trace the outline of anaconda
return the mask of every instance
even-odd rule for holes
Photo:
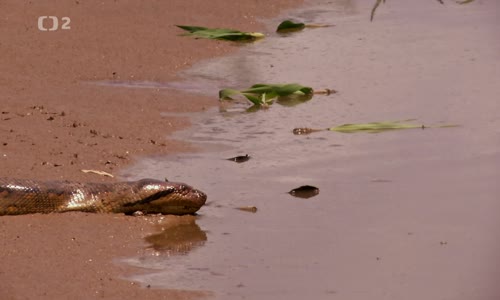
[[[186,184],[152,179],[143,179],[136,181],[109,183],[83,183],[67,181],[43,181],[22,179],[0,178],[0,215],[13,215],[37,213],[46,213],[76,211],[99,213],[119,213],[132,214],[138,211],[148,214],[158,213],[179,215],[186,214],[192,214],[199,210],[205,203],[207,198],[206,194]]]

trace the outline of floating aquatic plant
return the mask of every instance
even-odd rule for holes
[[[313,24],[297,23],[290,20],[285,20],[279,24],[276,31],[281,33],[301,30],[307,27],[308,28],[314,28],[329,27],[334,25],[322,24]]]
[[[310,87],[292,83],[290,84],[256,84],[247,89],[242,90],[230,89],[223,89],[219,91],[219,101],[230,100],[234,100],[238,97],[243,97],[250,101],[257,108],[270,106],[276,99],[281,100],[280,104],[289,105],[294,105],[311,99],[314,94],[324,94],[328,95],[336,91],[328,89],[315,91]]]
[[[344,133],[353,133],[360,132],[377,133],[385,131],[405,129],[415,129],[419,128],[424,129],[430,127],[420,124],[402,123],[402,121],[386,121],[382,122],[361,123],[357,124],[345,124],[325,129],[299,128],[294,128],[293,133],[297,135],[309,134],[313,132],[328,130],[329,131],[334,131]],[[459,125],[440,125],[438,126],[432,126],[435,128],[456,127]]]
[[[385,131],[400,129],[406,129],[425,128],[424,125],[401,123],[398,121],[394,122],[378,122],[355,124],[345,124],[338,126],[329,128],[330,131],[335,131],[345,133],[363,132],[376,133],[380,132]]]
[[[175,25],[178,27],[189,32],[184,35],[191,36],[196,38],[217,39],[221,40],[238,41],[249,41],[264,37],[264,34],[256,32],[242,32],[237,30],[221,28],[210,28],[195,26],[179,25]]]

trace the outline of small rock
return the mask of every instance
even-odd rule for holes
[[[289,194],[295,197],[304,198],[306,199],[309,198],[313,197],[319,194],[319,188],[312,186],[308,185],[304,185],[290,191]]]
[[[247,161],[251,158],[247,153],[246,155],[238,156],[226,159],[232,161],[233,161],[237,163],[242,163]]]

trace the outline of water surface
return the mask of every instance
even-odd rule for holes
[[[380,6],[374,23],[368,21],[372,1],[344,1],[314,4],[286,15],[300,21],[332,24],[336,27],[310,29],[285,36],[274,35],[262,41],[245,47],[235,55],[202,63],[183,74],[190,82],[167,83],[167,87],[185,88],[195,92],[208,92],[216,98],[219,87],[246,87],[259,82],[297,82],[317,88],[334,88],[340,93],[329,96],[318,96],[300,106],[288,107],[277,104],[256,113],[224,112],[214,109],[192,115],[194,126],[175,137],[193,142],[201,149],[198,153],[148,158],[123,173],[124,178],[154,177],[187,182],[209,194],[208,205],[200,210],[196,223],[206,235],[206,241],[183,255],[165,255],[131,258],[128,263],[156,270],[133,278],[152,287],[213,291],[218,299],[499,299],[500,291],[497,287],[500,254],[498,212],[500,208],[499,172],[500,158],[499,82],[500,78],[500,24],[499,5],[493,1],[477,1],[468,5],[457,5],[449,0],[444,6],[434,1],[389,1]],[[345,134],[324,131],[305,136],[294,136],[291,130],[296,127],[323,128],[348,123],[406,119],[427,125],[460,124],[457,128],[420,129],[372,134]],[[287,191],[305,184],[320,188],[318,196],[306,199],[292,197]],[[240,164],[225,159],[247,153],[252,158]],[[258,210],[252,213],[235,209],[242,206],[255,206]],[[283,17],[268,23],[271,32]]]

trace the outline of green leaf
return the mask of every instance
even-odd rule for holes
[[[235,97],[239,96],[243,96],[255,105],[260,105],[261,103],[261,97],[257,94],[252,93],[248,93],[233,89],[223,89],[219,91],[219,99],[220,101],[227,100],[235,100]]]
[[[241,92],[248,93],[269,93],[273,92],[280,96],[288,96],[296,93],[300,94],[304,94],[304,95],[313,93],[313,89],[310,87],[308,87],[297,84],[291,83],[293,84],[257,84],[253,85],[250,89],[247,89]]]
[[[219,100],[233,100],[233,96],[241,94],[241,92],[237,90],[233,89],[224,89],[219,91]]]
[[[189,32],[184,35],[191,36],[198,38],[217,39],[221,40],[240,41],[246,41],[253,40],[264,37],[264,34],[256,32],[242,32],[237,30],[221,28],[211,28],[195,26],[181,25],[175,25],[178,27]]]
[[[241,91],[244,93],[250,93],[259,94],[268,93],[272,92],[275,88],[273,85],[257,84],[256,84],[247,89]]]
[[[298,31],[303,29],[307,26],[303,23],[296,23],[290,20],[285,20],[279,24],[276,31],[279,32],[281,32]]]
[[[178,27],[185,30],[190,32],[192,33],[198,31],[202,31],[208,29],[205,27],[192,26],[180,25],[175,25]]]
[[[396,121],[394,122],[378,122],[355,124],[345,124],[338,126],[330,128],[327,130],[345,133],[365,132],[374,133],[391,130],[407,129],[424,128],[426,127],[423,125],[400,123],[400,121]]]
[[[298,84],[287,84],[277,87],[276,88],[276,93],[280,96],[286,96],[294,94],[297,94],[308,95],[313,93],[313,89],[310,87],[302,86]]]
[[[263,104],[262,98],[258,95],[249,93],[240,93],[245,97],[251,102],[255,105],[259,105]]]
[[[406,123],[401,123],[404,122],[413,121],[411,118],[410,120],[398,121],[391,122],[387,121],[381,122],[364,123],[354,124],[344,124],[339,126],[328,128],[326,130],[330,131],[334,131],[344,133],[351,133],[362,132],[375,133],[392,130],[409,129],[414,129],[421,128],[419,129],[432,128],[442,128],[459,127],[459,125],[453,124],[447,124],[435,126],[427,126],[423,125]],[[294,128],[292,132],[296,135],[305,135],[310,134],[315,132],[324,131],[325,129],[319,129],[309,128]]]
[[[289,105],[289,106],[304,102],[312,98],[313,94],[313,90],[311,87],[303,86],[299,84],[291,83],[293,84],[256,84],[247,89],[242,90],[228,89],[219,90],[219,101],[228,100],[234,100],[234,97],[239,96],[243,96],[255,105],[258,106],[265,105],[269,105],[273,103],[275,99],[281,100],[280,103],[284,105]],[[295,100],[293,101],[285,101],[287,98]]]
[[[285,33],[295,31],[299,31],[307,27],[308,28],[321,28],[333,26],[335,25],[323,24],[314,24],[296,23],[290,20],[286,20],[281,23],[278,26],[276,31],[279,33]]]

